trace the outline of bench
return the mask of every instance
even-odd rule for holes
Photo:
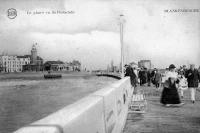
[[[146,101],[144,94],[134,94],[132,97],[131,101],[129,105],[129,113],[145,113],[146,105],[147,104]]]

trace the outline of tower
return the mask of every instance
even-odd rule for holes
[[[37,51],[36,47],[37,43],[35,44],[33,44],[31,51],[31,64],[37,64]]]
[[[114,63],[112,59],[111,62],[111,72],[114,72]]]

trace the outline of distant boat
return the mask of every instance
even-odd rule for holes
[[[49,72],[47,73],[49,74],[44,74],[44,78],[47,79],[61,78],[62,78],[62,75],[60,74],[53,74]]]

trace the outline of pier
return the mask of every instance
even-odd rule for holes
[[[154,87],[138,87],[138,91],[144,90],[144,93],[146,97],[147,101],[147,106],[146,113],[142,114],[133,113],[129,113],[127,119],[126,124],[124,128],[123,133],[199,133],[200,131],[200,93],[199,89],[196,93],[196,101],[194,105],[190,100],[190,95],[189,90],[185,90],[185,97],[181,100],[185,103],[183,106],[179,107],[166,107],[160,104],[160,97],[162,89],[158,90]]]
[[[189,90],[185,90],[185,96],[182,100],[185,104],[179,107],[167,107],[160,104],[160,98],[162,89],[157,89],[153,86],[149,87],[145,86],[134,88],[131,87],[129,78],[124,78],[109,86],[101,89],[78,101],[42,119],[32,123],[26,126],[21,128],[13,133],[62,133],[80,133],[78,132],[87,133],[180,133],[196,133],[200,132],[200,111],[200,90],[197,90],[196,97],[196,101],[194,105],[190,100],[190,95]],[[145,113],[130,113],[128,110],[131,100],[133,92],[139,94],[143,93],[147,102]]]

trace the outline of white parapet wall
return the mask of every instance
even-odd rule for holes
[[[27,126],[23,127],[13,133],[121,133],[125,123],[128,111],[128,105],[130,101],[132,93],[133,93],[133,89],[130,84],[130,80],[128,77],[118,81],[110,86],[99,90],[82,99],[46,117]]]

